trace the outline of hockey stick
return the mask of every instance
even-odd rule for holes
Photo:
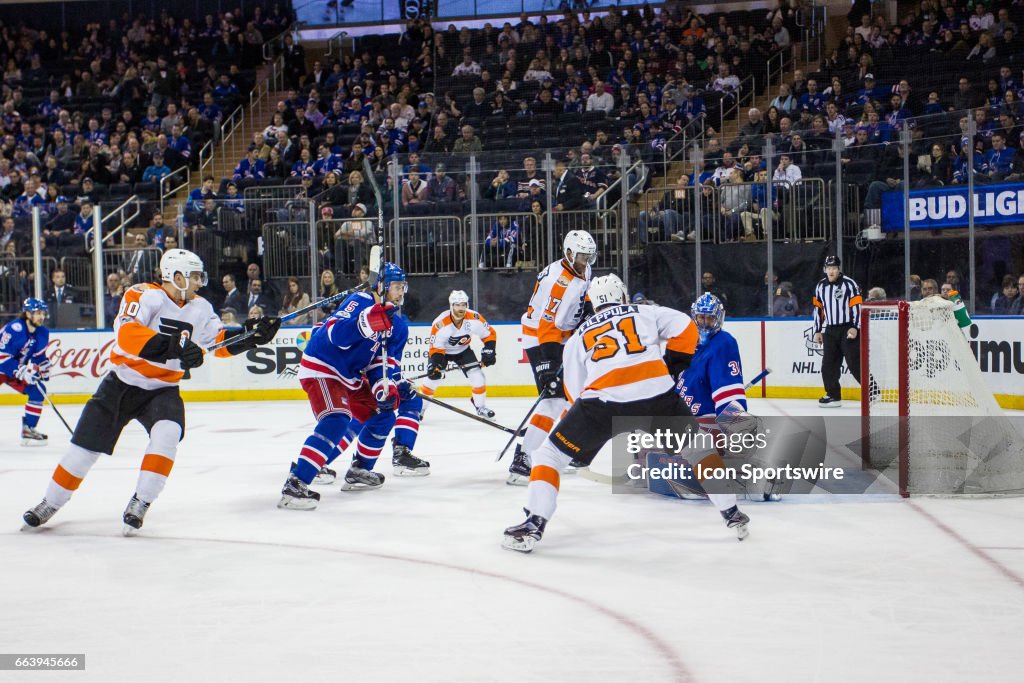
[[[64,426],[68,431],[73,436],[74,432],[60,412],[46,391],[44,385],[38,382],[37,386],[42,394]]]
[[[575,472],[583,478],[603,484],[608,485],[614,485],[623,484],[631,480],[625,475],[612,476],[592,471],[589,467],[579,468]],[[772,368],[764,368],[760,373],[744,385],[744,392],[760,382],[772,372]]]
[[[373,286],[370,281],[375,279],[379,272],[381,256],[380,247],[375,245],[371,249],[369,266],[370,270],[370,280],[355,287],[317,301],[307,306],[279,318],[283,323],[320,308],[343,300],[354,293],[366,290]],[[234,336],[212,345],[204,349],[208,353],[223,347],[229,346],[250,338],[255,335],[255,331],[251,330]]]
[[[513,429],[456,407],[427,395],[420,393],[421,398],[431,403],[438,405],[456,413],[513,435],[513,437],[521,435],[522,427],[520,427],[520,434]]]
[[[516,430],[513,435],[498,455],[495,462],[500,461],[509,448],[514,442],[515,438],[521,434],[525,434],[525,428],[528,421],[538,407],[541,401],[547,398],[552,398],[542,393],[529,410]],[[562,373],[562,367],[560,365],[556,374],[556,379],[561,377]]]

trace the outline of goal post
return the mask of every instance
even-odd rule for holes
[[[954,316],[954,304],[937,296],[914,302],[866,302],[861,308],[861,454],[863,466],[877,471],[897,482],[900,495],[1024,495],[1024,441],[993,397],[975,357]]]

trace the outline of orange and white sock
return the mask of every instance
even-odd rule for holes
[[[725,464],[722,458],[717,452],[713,452],[699,461],[695,470],[699,472],[702,476],[696,477],[702,482],[710,476],[710,474],[719,469],[723,469]],[[716,506],[719,511],[727,510],[736,505],[737,499],[735,494],[711,493],[707,493],[709,500]]]
[[[164,419],[155,423],[150,432],[150,440],[141,464],[136,489],[136,494],[140,500],[149,503],[153,502],[163,490],[174,463],[177,445],[181,437],[181,427],[176,423]]]
[[[49,483],[44,497],[49,504],[58,508],[62,507],[71,497],[100,455],[100,453],[88,450],[74,444],[71,444],[55,470]]]
[[[557,497],[560,485],[560,473],[572,459],[558,451],[549,441],[545,441],[543,445],[531,456],[533,463],[527,493],[527,508],[531,514],[538,515],[546,519],[551,519],[557,507]]]

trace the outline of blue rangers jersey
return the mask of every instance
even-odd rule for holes
[[[329,378],[338,380],[351,389],[356,389],[362,384],[364,375],[371,385],[382,378],[381,347],[385,334],[372,332],[365,324],[361,324],[361,315],[374,305],[374,296],[365,292],[358,292],[348,296],[330,317],[315,327],[303,353],[297,378]],[[392,317],[393,326],[386,337],[388,376],[396,381],[400,378],[401,368],[400,363],[408,336],[408,322],[399,312]]]
[[[49,332],[47,328],[40,326],[30,333],[24,320],[16,319],[5,325],[0,332],[0,373],[14,378],[15,371],[19,366],[31,363],[39,366],[44,371],[49,368],[50,364],[45,354],[45,350],[49,340]]]
[[[676,388],[695,416],[706,416],[710,419],[698,420],[700,424],[710,424],[731,402],[736,401],[746,412],[747,408],[739,349],[735,337],[721,329],[698,346],[690,366],[683,374],[677,383]]]

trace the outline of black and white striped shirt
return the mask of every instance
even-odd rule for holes
[[[822,332],[825,327],[836,325],[852,325],[859,329],[860,325],[860,306],[862,299],[858,285],[854,280],[844,275],[840,275],[840,279],[836,283],[831,283],[826,276],[816,286],[813,300],[814,310],[814,332]]]

